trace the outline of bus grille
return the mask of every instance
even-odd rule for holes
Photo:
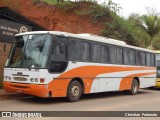
[[[10,85],[10,86],[18,88],[22,88],[26,89],[31,88],[29,86],[25,86],[15,85]]]
[[[16,81],[27,81],[27,78],[21,77],[14,77],[13,79]]]

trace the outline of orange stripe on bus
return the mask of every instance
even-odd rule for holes
[[[134,67],[116,66],[83,66],[81,67],[75,68],[63,73],[56,79],[52,80],[48,85],[48,90],[51,91],[52,91],[52,96],[55,97],[62,97],[66,96],[67,90],[69,84],[72,79],[77,77],[82,78],[85,86],[84,94],[90,93],[91,88],[93,81],[96,77],[97,76],[101,74],[107,73],[118,72],[126,71],[143,70],[156,70],[156,68],[152,67]]]
[[[121,80],[119,90],[127,90],[131,89],[131,87],[132,81],[134,77],[141,77],[147,75],[156,74],[156,72],[151,72],[149,73],[142,73],[134,74],[127,76]]]

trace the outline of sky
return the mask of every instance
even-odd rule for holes
[[[146,7],[153,8],[155,8],[157,13],[160,13],[160,0],[111,0],[115,3],[118,3],[122,8],[120,11],[119,15],[123,16],[124,17],[128,17],[128,15],[130,15],[132,13],[137,13],[141,15],[148,13],[146,11]],[[109,0],[97,0],[100,2],[104,2]]]

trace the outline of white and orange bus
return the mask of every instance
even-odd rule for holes
[[[54,31],[41,31],[37,32],[30,32],[17,34],[16,36],[4,69],[4,89],[9,92],[15,92],[20,93],[29,94],[40,97],[67,97],[69,101],[78,101],[82,94],[86,94],[103,92],[110,91],[123,91],[125,90],[134,95],[137,93],[139,88],[144,88],[148,87],[155,86],[156,75],[155,58],[155,53],[150,50],[145,49],[128,45],[124,42],[107,38],[89,34],[73,34],[64,32]]]

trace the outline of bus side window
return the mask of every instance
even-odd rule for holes
[[[71,40],[71,59],[72,61],[87,62],[91,60],[91,46],[89,42],[80,41],[80,39],[76,39],[78,40]]]
[[[122,53],[123,55],[122,48],[117,48],[117,64],[123,64],[123,60]]]
[[[129,65],[130,63],[130,53],[128,49],[124,49],[124,63],[125,65]]]
[[[151,66],[151,58],[149,53],[147,53],[146,56],[146,64],[147,66]]]
[[[52,54],[53,55],[55,60],[57,61],[58,59],[58,61],[61,60],[59,61],[67,60],[67,45],[62,43],[60,44],[61,43],[56,43],[53,45],[53,49]]]
[[[117,52],[116,47],[112,46],[110,46],[110,63],[112,64],[116,64],[117,62]]]
[[[138,50],[136,53],[136,63],[138,66],[142,65],[142,57],[140,52]]]
[[[100,62],[100,58],[101,58],[100,54],[101,46],[98,44],[93,44],[92,49],[92,61],[95,62]]]
[[[56,36],[55,38],[54,36],[55,42],[53,43],[52,56],[54,56],[54,58],[57,62],[57,60],[60,61],[64,61],[68,59],[68,41],[66,37],[64,37]]]
[[[56,40],[53,44],[52,50],[50,63],[49,67],[49,71],[52,72],[63,72],[66,68],[68,64],[68,50],[67,39],[63,37],[56,37]]]
[[[131,50],[130,53],[130,65],[135,65],[136,61],[135,63],[135,51]]]
[[[145,53],[137,51],[136,59],[137,65],[141,66],[145,66],[146,62],[145,58],[146,59]]]
[[[154,67],[155,65],[155,55],[153,54],[151,54],[151,66]]]
[[[109,51],[108,46],[101,46],[101,62],[104,63],[109,63]]]

